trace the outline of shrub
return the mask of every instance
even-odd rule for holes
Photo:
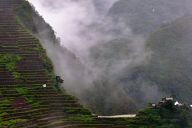
[[[14,78],[14,79],[18,79],[21,78],[21,74],[16,71],[16,63],[20,61],[21,59],[21,57],[17,55],[9,54],[0,54],[0,64],[6,65],[5,66],[5,68],[12,73],[12,74]]]

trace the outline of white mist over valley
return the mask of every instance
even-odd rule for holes
[[[45,39],[46,44],[44,44],[49,56],[53,62],[56,74],[57,74],[63,77],[65,81],[63,86],[66,90],[79,98],[81,102],[96,113],[109,114],[116,113],[118,114],[135,112],[139,108],[146,106],[147,103],[158,101],[161,97],[184,93],[177,90],[180,90],[182,84],[176,84],[177,88],[172,88],[167,85],[175,85],[173,81],[178,78],[170,78],[172,74],[178,67],[174,66],[170,70],[169,66],[175,61],[170,60],[175,56],[170,53],[165,54],[170,58],[166,58],[158,48],[165,48],[154,44],[156,43],[150,44],[154,40],[150,38],[152,34],[162,28],[162,27],[170,24],[176,20],[189,14],[191,3],[189,0],[182,2],[178,0],[174,0],[175,2],[164,0],[145,0],[145,2],[141,0],[57,0],[53,1],[49,0],[28,0],[30,2],[44,19],[48,23],[52,26],[62,46],[71,52],[70,56],[65,53],[59,53],[52,43]],[[187,97],[192,94],[187,92],[187,96],[183,98],[189,100]],[[172,47],[167,47],[170,52]],[[166,76],[170,80],[168,80],[162,76]],[[183,74],[187,72],[182,69]],[[165,51],[168,49],[162,49]],[[167,81],[164,83],[161,81]]]

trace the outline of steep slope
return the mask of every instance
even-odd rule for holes
[[[61,85],[67,90],[74,93],[76,97],[80,98],[82,100],[81,94],[80,94],[84,88],[85,87],[89,85],[86,81],[87,77],[86,72],[86,70],[84,66],[80,61],[78,57],[72,52],[67,49],[66,47],[61,45],[60,39],[55,36],[55,33],[50,25],[46,23],[44,19],[39,15],[35,8],[30,5],[29,2],[25,1],[25,3],[24,1],[18,9],[17,7],[17,16],[22,25],[35,35],[35,37],[39,39],[41,43],[46,50],[49,57],[53,63],[55,73],[65,79],[65,84]],[[82,88],[76,88],[78,84]]]
[[[62,94],[57,92],[54,86],[56,84],[54,78],[52,65],[47,57],[45,52],[40,45],[38,40],[21,26],[16,19],[16,17],[14,9],[20,5],[24,1],[0,0],[0,6],[1,10],[0,15],[1,20],[0,25],[1,31],[1,49],[0,47],[1,55],[1,79],[0,83],[1,91],[1,123],[0,123],[2,127],[10,127],[14,125],[18,127],[47,127],[52,126],[54,122],[59,125],[59,123],[64,123],[64,121],[67,126],[67,120],[63,121],[65,116],[73,114],[90,115],[90,112],[82,107],[75,98],[71,96],[64,93]],[[45,89],[41,86],[46,83],[47,87]]]
[[[32,127],[36,128],[39,127],[89,127],[89,125],[84,125],[90,122],[93,126],[98,127],[107,126],[111,127],[111,125],[109,124],[96,123],[94,118],[88,110],[83,108],[78,102],[76,98],[65,93],[60,93],[56,90],[55,85],[56,84],[54,78],[52,65],[49,60],[46,56],[45,50],[40,46],[39,40],[32,35],[24,28],[19,23],[16,18],[15,9],[21,5],[25,1],[19,0],[0,0],[0,19],[1,17],[0,26],[0,40],[1,44],[0,49],[0,62],[1,66],[0,71],[1,74],[0,89],[1,98],[0,103],[0,126],[4,128],[11,127]],[[41,85],[46,84],[45,88]]]
[[[16,17],[16,7],[17,9],[26,1],[20,0],[0,0],[0,66],[0,127],[5,128],[53,128],[91,128],[135,128],[150,127],[148,128],[159,127],[180,128],[182,120],[180,119],[188,119],[188,112],[186,117],[186,113],[189,109],[177,109],[182,110],[186,112],[174,111],[164,107],[165,113],[153,108],[150,108],[139,113],[137,118],[129,119],[102,119],[92,116],[90,112],[79,104],[77,99],[69,95],[65,92],[61,92],[54,86],[58,84],[54,81],[53,67],[38,39],[22,26]],[[175,113],[173,116],[166,116],[168,112]],[[186,125],[182,125],[182,127],[188,127],[188,121]],[[174,123],[175,119],[179,123]],[[45,84],[47,86],[41,86]]]

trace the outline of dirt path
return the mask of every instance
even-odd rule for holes
[[[113,118],[135,118],[136,116],[136,114],[128,114],[126,115],[121,115],[107,116],[98,116],[98,118],[110,118],[108,119]]]

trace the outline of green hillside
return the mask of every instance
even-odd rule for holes
[[[54,69],[50,60],[47,56],[46,50],[41,46],[40,41],[35,36],[39,36],[35,26],[36,26],[34,22],[32,22],[32,15],[39,15],[34,13],[29,3],[23,0],[0,0],[0,127],[3,128],[155,128],[189,128],[191,127],[190,107],[177,107],[173,105],[173,101],[163,104],[156,108],[150,107],[139,112],[135,118],[117,118],[113,119],[99,118],[91,113],[90,111],[79,104],[78,99],[64,91],[59,90],[58,83],[55,79]],[[49,31],[45,32],[44,35],[48,34],[50,38],[53,42],[58,43],[53,31],[48,24],[47,25],[41,17],[36,23],[41,23],[43,27],[47,27]]]

